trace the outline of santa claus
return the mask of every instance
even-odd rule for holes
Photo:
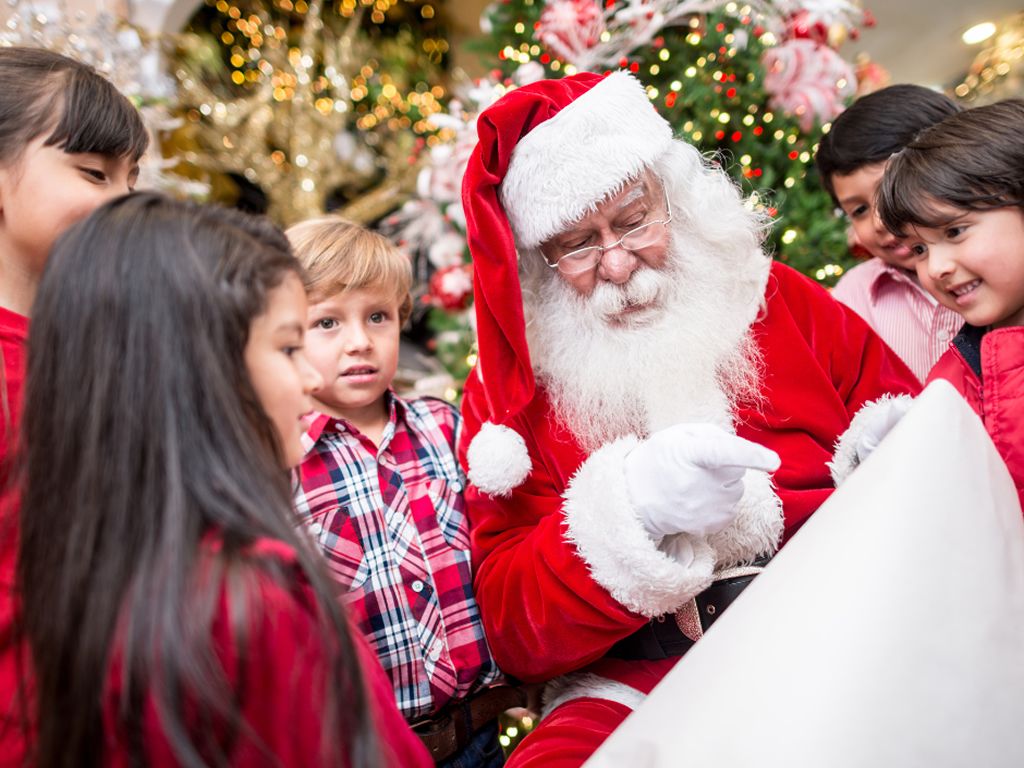
[[[479,117],[479,139],[462,188],[473,260],[480,362],[466,384],[461,456],[471,483],[465,492],[471,521],[477,596],[492,649],[504,672],[526,681],[548,681],[545,718],[512,756],[513,765],[580,765],[836,487],[833,473],[847,473],[883,434],[901,410],[888,395],[916,394],[918,380],[860,319],[808,279],[772,260],[762,249],[766,218],[745,202],[727,175],[690,145],[675,139],[636,79],[622,72],[539,82],[511,92]]]

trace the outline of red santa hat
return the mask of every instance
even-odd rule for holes
[[[463,202],[467,223],[467,237],[473,261],[480,372],[490,413],[497,424],[507,423],[532,400],[535,383],[526,339],[516,246],[533,249],[592,210],[602,200],[639,174],[672,144],[672,127],[655,111],[642,84],[626,72],[603,75],[585,73],[558,80],[541,81],[513,90],[481,114],[477,123],[479,142],[469,161],[463,183]],[[528,456],[514,480],[505,492],[524,480],[529,470]]]

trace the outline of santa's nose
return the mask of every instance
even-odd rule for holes
[[[623,284],[629,280],[640,262],[633,252],[618,244],[604,251],[598,271],[599,279],[619,285]]]

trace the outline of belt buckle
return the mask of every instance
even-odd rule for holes
[[[435,715],[430,717],[423,718],[410,724],[409,727],[418,734],[423,734],[428,735],[437,733],[445,729],[451,725],[452,721],[451,714],[445,710],[443,710]]]
[[[440,762],[453,754],[457,749],[457,737],[451,715],[447,712],[441,712],[434,716],[412,723],[410,727],[430,753],[435,762]]]

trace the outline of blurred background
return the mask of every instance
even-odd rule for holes
[[[462,170],[475,142],[475,115],[508,90],[543,77],[625,68],[637,74],[654,104],[682,136],[713,156],[775,221],[769,243],[775,255],[829,287],[858,258],[847,238],[847,228],[814,176],[813,158],[819,138],[850,100],[890,83],[911,82],[942,90],[969,106],[1022,95],[1024,11],[1014,0],[888,0],[782,0],[741,2],[706,0],[295,0],[5,0],[0,44],[45,46],[88,61],[109,75],[141,108],[156,141],[145,166],[143,185],[266,214],[283,226],[330,210],[385,232],[409,255],[415,275],[416,312],[404,340],[400,381],[405,390],[457,399],[465,375],[475,360],[470,263],[459,196]]]

